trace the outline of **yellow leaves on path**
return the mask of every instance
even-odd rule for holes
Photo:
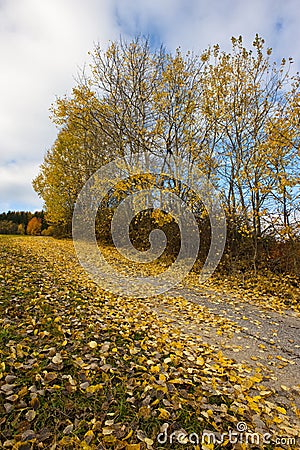
[[[235,296],[241,302],[250,302],[263,307],[267,307],[276,311],[282,313],[287,309],[294,309],[299,315],[300,309],[300,288],[298,279],[289,275],[280,274],[278,275],[271,272],[267,270],[257,274],[250,272],[242,275],[242,279],[240,273],[229,276],[225,279],[221,276],[215,275],[206,282],[206,286],[222,294],[226,293]],[[197,285],[196,280],[198,275],[194,274],[189,274],[189,284],[193,285]],[[250,320],[246,317],[243,317],[244,320]]]

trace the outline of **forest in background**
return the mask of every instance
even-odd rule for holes
[[[287,272],[298,276],[300,269],[299,147],[300,93],[300,74],[292,74],[292,58],[279,62],[272,61],[272,49],[266,47],[263,39],[256,35],[250,50],[244,46],[242,37],[232,39],[232,52],[223,52],[217,44],[199,54],[183,53],[178,48],[173,55],[162,48],[152,49],[147,39],[138,37],[131,42],[112,42],[106,51],[97,44],[91,54],[90,70],[80,75],[70,97],[59,98],[51,109],[53,122],[58,126],[58,138],[45,156],[40,172],[33,182],[34,189],[45,202],[45,216],[57,236],[70,236],[73,211],[79,193],[85,183],[96,170],[116,158],[149,152],[166,160],[179,156],[189,168],[198,167],[221,194],[227,221],[227,243],[220,268],[227,272],[267,269],[277,273]],[[172,239],[167,249],[173,259],[180,245],[180,234],[176,222],[153,210],[143,212],[131,225],[131,237],[136,248],[147,249],[149,232],[159,225]],[[129,193],[129,187],[117,186],[101,205],[96,223],[96,229],[99,240],[111,243],[110,225],[117,198],[119,202]],[[197,220],[201,237],[200,263],[204,261],[210,243],[210,224],[201,202],[193,200],[192,208]],[[177,185],[176,193],[184,201],[191,199],[184,187]],[[149,188],[149,182],[140,179],[135,189]]]
[[[53,235],[54,228],[48,225],[45,216],[44,211],[35,211],[34,213],[26,211],[9,211],[7,212],[0,213],[0,234],[18,234],[22,235],[26,234],[33,235]]]

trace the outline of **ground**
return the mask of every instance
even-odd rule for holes
[[[150,449],[175,448],[202,449],[259,448],[272,449],[299,448],[300,437],[299,382],[299,314],[295,298],[288,309],[286,304],[274,295],[270,299],[263,293],[253,296],[246,290],[229,295],[220,284],[199,288],[193,275],[170,292],[153,298],[139,299],[112,295],[94,284],[78,263],[71,241],[37,237],[4,237],[0,239],[1,254],[0,273],[1,306],[0,383],[0,439],[3,448],[22,449]],[[107,247],[105,251],[122,268],[122,264]]]

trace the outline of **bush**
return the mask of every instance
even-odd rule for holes
[[[54,228],[54,226],[49,226],[48,228],[44,229],[41,233],[42,236],[53,236],[55,231]]]

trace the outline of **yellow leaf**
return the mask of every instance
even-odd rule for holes
[[[93,393],[92,394],[103,389],[103,386],[100,384],[96,384],[98,385],[91,385],[86,388],[85,391],[89,393]]]
[[[281,407],[277,406],[279,407],[276,407],[277,411],[283,414],[286,414],[286,412],[285,408]]]
[[[204,357],[199,356],[198,358],[197,356],[196,364],[201,366],[205,364],[205,362],[203,358]]]
[[[144,442],[146,443],[147,447],[152,446],[154,442],[152,439],[146,438],[145,438]]]
[[[29,410],[25,415],[26,420],[30,421],[34,420],[35,416],[36,418],[36,414],[35,410]]]
[[[95,447],[92,447],[87,444],[87,442],[83,441],[80,443],[80,446],[81,450],[91,450]]]
[[[150,368],[150,372],[153,373],[159,373],[160,371],[160,370],[159,366],[151,366]]]
[[[88,344],[89,347],[93,349],[95,349],[97,346],[98,345],[96,341],[90,341]]]
[[[202,447],[201,445],[202,450],[213,450],[214,448],[214,444],[212,443],[202,443]]]
[[[94,432],[91,430],[90,430],[86,432],[84,436],[84,441],[87,442],[85,443],[89,445],[92,440],[94,437]]]
[[[286,386],[284,385],[279,386],[283,389],[281,390],[287,391],[290,389]]]
[[[24,352],[22,350],[22,346],[21,344],[17,344],[16,349],[17,356],[21,358],[24,356]]]
[[[158,409],[160,413],[158,417],[158,419],[168,419],[170,417],[170,413],[166,410],[162,408],[158,408]]]
[[[129,439],[132,435],[133,434],[133,430],[131,429],[128,434],[127,434],[125,438],[122,439],[126,440]]]

